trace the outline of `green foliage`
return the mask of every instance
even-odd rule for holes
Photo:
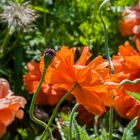
[[[105,128],[100,129],[99,134],[94,134],[94,131],[90,131],[92,132],[92,136],[91,134],[90,136],[86,129],[86,126],[81,126],[78,124],[77,123],[75,119],[74,119],[73,123],[72,134],[73,134],[72,136],[73,140],[108,140],[109,136],[109,134],[106,130]],[[57,125],[58,128],[62,138],[62,140],[67,140],[68,138],[69,132],[68,134],[69,130],[69,118],[67,114],[61,113],[60,118],[63,120],[56,119]],[[133,130],[135,127],[137,123],[138,117],[135,118],[128,124],[126,128],[124,128],[123,134],[121,138],[119,137],[121,136],[119,136],[114,133],[113,136],[115,140],[117,139],[126,140],[137,140],[135,139],[139,137],[134,136]]]
[[[95,140],[108,140],[109,136],[109,134],[105,129],[101,129],[101,133],[97,138],[96,136]]]
[[[24,129],[20,128],[22,129],[18,129],[18,133],[21,135],[24,140],[26,140],[28,137],[27,131],[28,130]]]
[[[133,130],[137,123],[138,117],[137,117],[133,119],[124,130],[124,132],[121,140],[136,140],[136,136],[134,136],[133,131]]]
[[[74,118],[72,128],[72,139],[75,140],[94,140],[95,136],[96,135],[89,135],[87,131],[85,126],[83,126],[83,127],[78,124]],[[63,113],[62,112],[60,116],[62,120],[63,118],[63,123],[65,123],[61,126],[58,118],[57,121],[57,123],[60,134],[61,134],[62,140],[68,140],[69,138],[69,117],[67,117],[71,115],[67,115]],[[76,113],[75,116],[76,118]]]
[[[113,0],[116,6],[120,6],[123,7],[127,5],[128,6],[130,6],[135,4],[139,1],[137,0],[132,0],[134,1],[130,0],[120,0],[122,1],[118,0]]]
[[[91,129],[87,129],[87,126],[86,125],[82,126],[79,125],[75,119],[74,119],[72,129],[72,136],[73,140],[108,140],[109,138],[109,133],[105,127],[103,125],[98,131],[98,133]],[[62,113],[61,112],[60,119],[56,119],[56,121],[57,127],[60,133],[62,140],[68,140],[69,138],[69,118],[70,114],[66,114]],[[121,138],[118,134],[114,133],[113,132],[113,137],[114,139],[112,140],[120,140]],[[134,122],[131,124],[131,129],[132,127],[132,125],[133,123],[134,125]],[[124,129],[127,130],[128,130],[128,126],[127,128]],[[129,127],[129,131],[130,131],[130,125]],[[133,125],[133,129],[135,126]],[[76,117],[76,113],[75,116],[74,118]],[[117,129],[119,129],[118,126]],[[133,134],[132,132],[130,133]],[[134,129],[131,130],[132,131]]]

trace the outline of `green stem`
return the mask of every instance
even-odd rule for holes
[[[109,140],[112,140],[113,126],[113,109],[114,111],[113,106],[111,106],[109,112]]]
[[[94,132],[96,135],[97,137],[98,135],[98,120],[99,116],[95,115],[94,118]]]
[[[20,40],[19,37],[20,36],[19,33],[18,33],[15,40],[12,45],[12,46],[7,49],[6,52],[3,53],[3,56],[0,56],[0,58],[5,56],[11,52],[11,51],[17,47],[19,47],[15,44],[18,44],[19,40]]]
[[[62,130],[62,126],[58,119],[59,118],[56,118],[56,122],[58,130],[60,134],[62,140],[66,140],[64,132]]]
[[[105,0],[105,2],[104,0],[102,4],[101,4],[99,8],[99,14],[100,12],[99,16],[100,14],[100,18],[104,28],[105,42],[105,48],[106,56],[109,61],[110,66],[112,74],[114,74],[114,68],[113,64],[111,60],[110,52],[108,42],[108,36],[106,26],[104,21],[102,17],[102,9],[104,5],[108,2],[109,2],[109,0]]]
[[[80,134],[76,120],[74,118],[74,124],[75,134],[76,132],[75,140],[81,140]]]
[[[65,94],[59,101],[56,106],[48,122],[48,124],[45,129],[41,137],[41,140],[46,140],[48,137],[48,132],[49,128],[51,125],[53,120],[56,115],[59,108],[59,107],[64,100],[68,97],[75,88],[77,88],[78,84],[75,84],[72,89]]]
[[[69,131],[69,140],[72,140],[72,126],[74,114],[77,109],[79,106],[78,102],[73,108],[70,116],[70,120]]]
[[[10,36],[9,29],[7,29],[6,36],[5,34],[4,40],[1,46],[0,47],[0,57],[4,56],[3,55],[3,52],[6,45],[8,41]]]
[[[135,84],[139,82],[140,82],[140,78],[138,78],[132,81],[127,79],[126,79],[122,81],[121,82],[119,88],[120,88],[126,83],[131,84]]]
[[[111,59],[109,47],[108,42],[108,36],[106,26],[104,21],[102,17],[102,9],[104,5],[108,2],[110,1],[108,0],[104,0],[100,6],[99,8],[100,18],[104,28],[105,42],[105,46],[106,56],[109,61],[110,66],[111,70],[111,73],[114,74],[114,67]],[[113,124],[113,106],[110,107],[109,116],[109,140],[112,140]]]
[[[33,112],[35,107],[35,102],[40,89],[42,84],[43,83],[47,68],[48,67],[45,67],[40,81],[36,90],[33,96],[30,107],[29,112],[30,117],[33,121],[42,126],[45,128],[46,127],[46,123],[40,120],[35,117]]]

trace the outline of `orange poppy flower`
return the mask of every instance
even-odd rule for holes
[[[23,97],[19,96],[14,96],[11,90],[10,91],[10,87],[8,81],[2,78],[0,78],[0,138],[6,131],[6,127],[10,124],[11,124],[15,117],[20,118],[18,119],[22,119],[23,117],[23,112],[20,108],[22,107],[23,108],[26,103],[26,101]],[[20,112],[22,113],[19,113]]]
[[[123,18],[124,19],[120,20],[119,24],[119,28],[122,35],[122,36],[133,35],[133,40],[137,40],[135,39],[139,38],[140,32],[140,4],[137,4],[137,5],[131,8],[124,11],[123,14]]]
[[[106,110],[106,106],[111,106],[113,103],[112,95],[108,94],[108,87],[109,86],[105,85],[105,80],[108,75],[109,75],[109,70],[105,67],[109,64],[100,56],[99,56],[92,61],[88,64],[87,65],[87,60],[89,59],[92,54],[89,52],[89,48],[88,47],[84,47],[84,48],[81,55],[79,59],[75,64],[74,62],[74,58],[75,48],[68,49],[67,47],[63,46],[56,54],[53,61],[49,67],[46,74],[45,81],[50,84],[56,84],[60,87],[64,88],[69,91],[77,82],[78,86],[72,93],[76,99],[78,103],[82,105],[91,113],[99,115],[103,114]],[[40,63],[41,68],[40,66],[41,71],[43,71],[44,63],[43,56]]]
[[[119,46],[119,50],[118,55],[113,57],[113,61],[115,69],[115,73],[123,73],[124,79],[128,79],[133,80],[137,78],[140,78],[140,41],[138,40],[136,40],[136,46],[138,51],[134,50],[132,46],[127,42],[126,41],[124,45]],[[139,83],[132,85],[130,84],[126,84],[122,86],[119,90],[119,93],[116,95],[115,100],[115,108],[118,113],[121,117],[126,118],[130,120],[134,118],[136,116],[140,116],[140,103],[135,99],[129,95],[125,93],[126,91],[127,90],[132,92],[136,92],[140,93],[140,82]],[[139,122],[139,125],[140,127],[140,123]],[[138,121],[140,122],[140,120]]]
[[[51,105],[51,106],[55,105],[58,101],[66,92],[67,91],[61,88],[59,88],[55,85],[49,84],[49,85],[44,82],[43,83],[39,92],[37,99],[37,104],[44,104]],[[28,63],[27,66],[29,72],[23,76],[24,84],[28,92],[32,94],[34,93],[38,85],[41,78],[41,74],[39,66],[39,63],[32,61]]]
[[[127,40],[124,44],[125,45],[120,45],[119,47],[119,51],[117,56],[113,56],[113,63],[115,68],[115,72],[117,73],[121,73],[120,72],[125,74],[126,78],[129,78],[130,80],[130,76],[132,78],[131,76],[137,74],[139,72],[140,64],[138,63],[140,60],[140,41],[138,40],[136,40],[136,46],[138,51],[137,51],[134,49],[133,48],[129,43]]]
[[[122,87],[119,91],[119,92],[115,98],[115,109],[120,116],[127,119],[132,120],[134,117],[139,116],[140,118],[140,105],[139,101],[136,100],[136,99],[129,95],[125,93],[126,91],[126,90],[134,92],[139,92],[140,94],[140,83],[138,83],[133,85],[129,84],[126,84],[123,86]],[[139,119],[138,127],[140,128],[140,121]]]

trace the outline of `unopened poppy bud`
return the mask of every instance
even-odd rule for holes
[[[44,53],[44,64],[45,68],[50,64],[52,59],[55,55],[56,53],[54,49],[49,48],[45,50]]]

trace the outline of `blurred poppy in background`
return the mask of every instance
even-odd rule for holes
[[[53,106],[53,105],[57,104],[57,103],[62,96],[67,92],[66,90],[60,87],[58,88],[56,85],[52,84],[48,84],[44,81],[42,85],[38,95],[37,98],[36,103],[39,104],[44,104]],[[40,66],[39,66],[40,64],[34,61],[32,61],[27,64],[28,73],[26,73],[23,77],[23,79],[25,87],[29,93],[33,94],[36,90],[38,85],[41,78]]]
[[[25,98],[24,98],[20,96],[14,96],[12,90],[11,92],[10,86],[7,80],[6,80],[2,78],[0,78],[0,138],[6,131],[6,127],[12,123],[15,118],[15,117],[19,119],[22,119],[24,115],[24,113],[22,109],[19,108],[24,108],[24,107],[26,103],[26,102]]]
[[[132,35],[133,36],[132,40],[140,39],[140,3],[139,3],[133,7],[128,9],[123,12],[122,17],[122,18],[119,23],[119,28],[122,35],[123,36],[128,36]]]
[[[140,78],[140,41],[138,40],[136,40],[136,44],[137,50],[136,50],[130,45],[128,41],[125,42],[124,45],[120,45],[118,55],[113,57],[113,62],[115,69],[115,73],[120,73],[125,77],[124,79],[134,80],[138,78]],[[118,93],[115,98],[115,108],[117,112],[121,117],[131,120],[135,117],[138,116],[140,116],[140,102],[133,97],[127,94],[126,91],[136,92],[140,93],[140,82],[137,83],[132,85],[133,84],[125,84],[120,88]],[[139,119],[138,127],[140,127],[140,121]]]

